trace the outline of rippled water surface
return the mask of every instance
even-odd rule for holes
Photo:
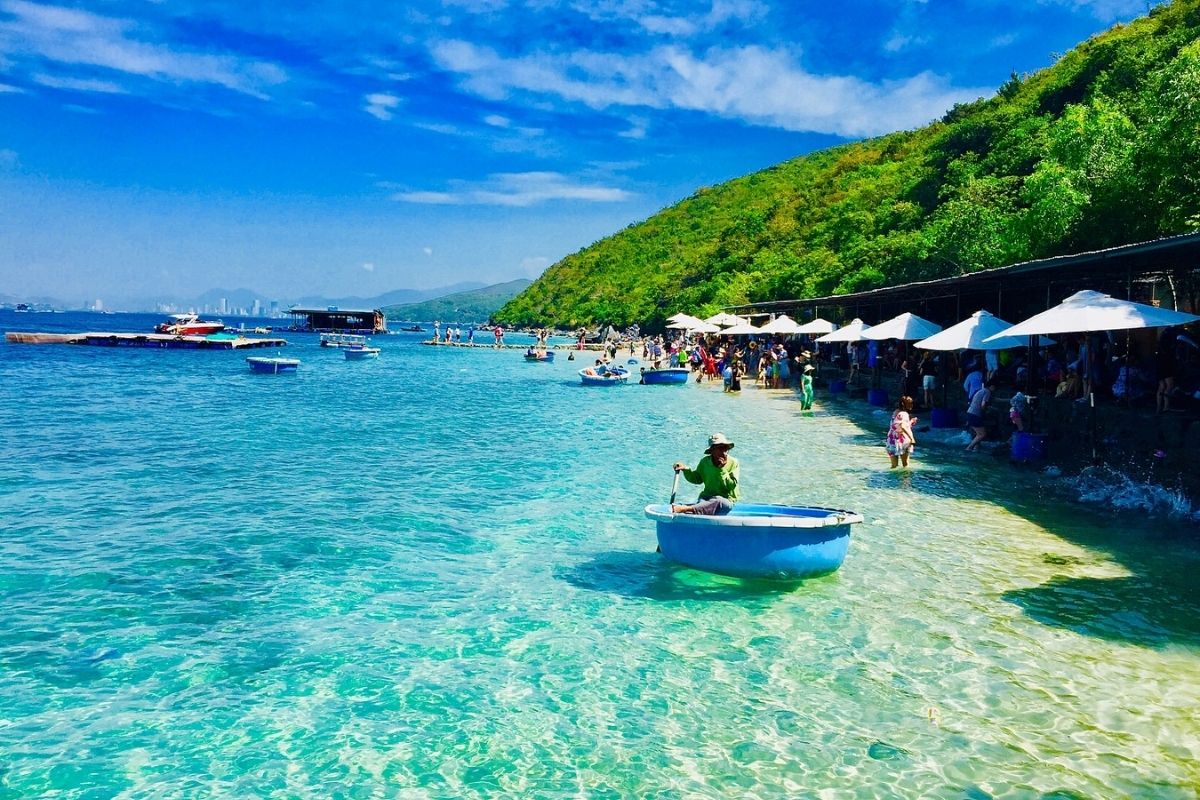
[[[1036,475],[947,449],[921,448],[911,473],[888,471],[880,418],[846,404],[803,415],[789,393],[751,390],[734,397],[707,386],[581,388],[577,363],[525,364],[517,351],[428,348],[405,336],[378,337],[382,358],[357,364],[296,334],[286,352],[303,360],[297,375],[253,376],[239,353],[5,345],[0,350],[0,755],[0,797],[811,797],[1194,797],[1200,782],[1200,555],[1179,530],[1064,504],[1041,489]],[[641,508],[669,494],[673,459],[695,460],[714,429],[735,439],[747,500],[846,507],[865,514],[841,571],[790,589],[706,575],[664,562]],[[5,315],[4,328],[150,326],[151,318]]]

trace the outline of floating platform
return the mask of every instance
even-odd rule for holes
[[[62,334],[44,333],[9,332],[5,334],[6,342],[16,344],[66,344],[111,347],[130,347],[168,349],[213,349],[224,350],[254,348],[276,348],[285,346],[288,342],[284,339],[250,338],[238,335],[216,334],[205,336],[178,335],[151,333],[127,333],[93,332]]]

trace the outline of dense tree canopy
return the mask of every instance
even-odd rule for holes
[[[560,261],[493,316],[498,321],[517,325],[659,324],[674,311],[711,312],[724,305],[851,292],[915,280],[953,275],[1030,259],[1139,241],[1200,228],[1200,0],[1177,0],[1126,26],[1116,27],[1078,46],[1048,69],[1029,76],[1013,76],[992,98],[958,106],[928,127],[828,149],[696,193],[680,203]]]

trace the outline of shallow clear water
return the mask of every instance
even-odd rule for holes
[[[382,358],[356,364],[300,335],[286,351],[304,361],[296,375],[251,375],[242,354],[8,345],[0,347],[0,754],[0,797],[763,797],[1194,797],[1200,781],[1200,587],[1200,552],[1176,529],[1063,504],[1026,471],[932,447],[919,449],[911,473],[886,470],[881,419],[847,404],[804,416],[789,393],[749,390],[732,397],[711,386],[581,388],[578,363],[524,364],[518,352],[420,347],[415,336],[378,337]],[[654,553],[654,527],[640,510],[670,493],[672,460],[695,460],[714,429],[736,440],[747,500],[846,507],[865,514],[841,571],[789,590],[676,568]],[[5,315],[4,329],[148,327],[153,318]]]

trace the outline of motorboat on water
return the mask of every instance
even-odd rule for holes
[[[180,314],[172,314],[168,319],[154,328],[155,332],[163,334],[176,335],[207,335],[224,331],[226,326],[220,321],[209,321],[201,320],[198,315],[191,313],[182,313]]]
[[[595,367],[587,367],[578,371],[583,385],[588,386],[608,386],[625,384],[629,377],[629,371],[623,367],[615,366],[600,365]]]
[[[665,367],[663,368],[654,368],[642,369],[640,383],[648,385],[671,384],[686,384],[692,371],[686,367]]]
[[[378,357],[380,352],[380,348],[363,345],[354,345],[343,348],[343,352],[346,360],[364,360]]]
[[[300,363],[299,359],[292,358],[276,357],[252,356],[245,359],[252,373],[276,374],[296,371]]]
[[[848,551],[852,526],[864,521],[860,514],[838,509],[767,504],[749,504],[737,503],[728,515],[713,516],[672,512],[670,504],[652,504],[645,507],[646,516],[655,521],[659,549],[666,558],[689,567],[732,577],[793,581],[832,573],[840,567]]]
[[[334,347],[338,348],[359,347],[366,346],[367,340],[366,336],[362,335],[339,333],[321,333],[319,343],[321,347]]]

